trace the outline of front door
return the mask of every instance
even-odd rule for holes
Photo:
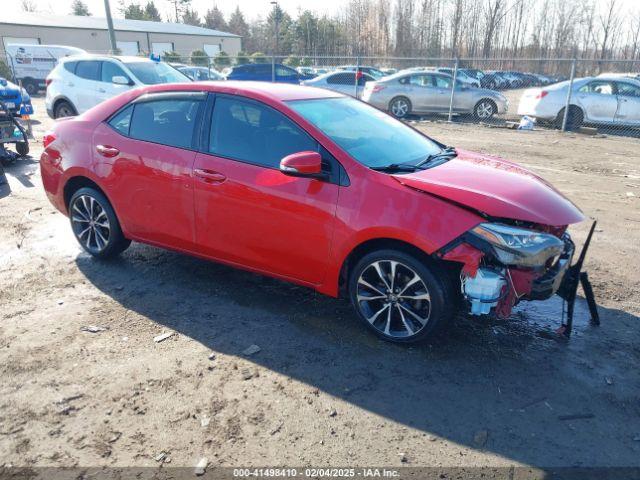
[[[100,81],[97,87],[97,92],[96,96],[100,102],[107,100],[124,92],[130,89],[131,86],[123,84],[117,84],[113,82],[113,77],[123,77],[131,82],[131,80],[121,67],[115,63],[110,61],[103,61],[102,64]]]
[[[317,285],[323,281],[330,252],[339,186],[328,181],[287,176],[279,171],[279,162],[284,156],[301,151],[318,150],[318,143],[281,113],[259,102],[218,95],[215,100],[208,139],[207,153],[198,153],[194,167],[194,193],[197,243],[203,254],[250,268]],[[338,168],[329,164],[326,168]]]
[[[627,82],[617,82],[618,108],[615,119],[616,123],[623,125],[630,125],[635,126],[640,125],[640,87]]]

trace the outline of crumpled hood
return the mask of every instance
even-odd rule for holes
[[[405,185],[474,209],[493,217],[518,220],[553,226],[562,226],[582,221],[585,217],[576,206],[542,178],[512,162],[464,150],[456,149],[459,156],[436,167],[407,174],[392,175],[396,180]]]

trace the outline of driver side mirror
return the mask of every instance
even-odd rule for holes
[[[324,175],[322,171],[322,157],[318,152],[310,151],[303,151],[301,152],[294,153],[283,158],[280,163],[280,171],[286,175],[299,177],[324,178]]]
[[[112,79],[112,83],[118,85],[130,85],[130,81],[127,77],[119,75],[120,76],[113,76]]]

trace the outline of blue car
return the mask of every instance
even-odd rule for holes
[[[32,115],[34,112],[30,96],[23,87],[22,92],[19,86],[9,81],[4,78],[0,77],[0,102],[2,102],[7,110],[15,117],[19,117],[23,115]]]
[[[263,81],[270,82],[273,80],[273,66],[269,63],[258,63],[254,64],[235,65],[225,79],[229,80]],[[275,64],[275,82],[298,84],[303,80],[311,79],[312,77],[300,73],[294,69],[281,64]]]

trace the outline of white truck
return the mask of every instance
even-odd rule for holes
[[[7,44],[5,48],[7,56],[7,64],[11,70],[16,82],[21,81],[23,86],[31,96],[32,95],[45,88],[45,79],[60,58],[87,53],[86,51],[79,48],[67,46],[53,45],[12,44]]]

